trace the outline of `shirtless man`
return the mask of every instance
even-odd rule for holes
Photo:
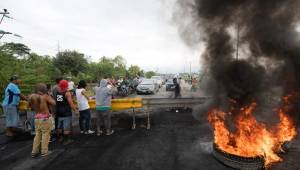
[[[35,91],[29,98],[29,105],[36,113],[35,118],[35,122],[36,134],[33,142],[32,155],[33,158],[37,157],[39,153],[41,153],[41,157],[46,156],[51,153],[48,150],[48,146],[50,138],[50,135],[52,127],[52,122],[50,118],[49,106],[55,106],[55,102],[52,97],[47,94],[48,90],[46,85],[42,83],[40,83],[35,86]]]

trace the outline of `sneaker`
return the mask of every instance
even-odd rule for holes
[[[111,130],[105,134],[108,136],[111,135],[114,133],[114,130]]]
[[[103,131],[102,130],[98,130],[97,132],[97,136],[101,136],[103,133]]]
[[[84,133],[85,134],[94,134],[95,132],[91,130],[89,130]]]
[[[84,134],[84,131],[80,131],[80,134]]]
[[[41,157],[44,157],[49,155],[53,152],[51,151],[46,152],[48,153],[43,153],[42,152]]]
[[[38,157],[39,153],[33,153],[32,152],[31,157],[34,158]]]

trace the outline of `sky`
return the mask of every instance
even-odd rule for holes
[[[14,42],[27,44],[32,51],[42,55],[46,55],[55,56],[58,50],[62,51],[67,49],[72,50],[76,50],[90,57],[92,61],[98,61],[102,56],[113,57],[120,55],[126,59],[128,66],[133,65],[137,65],[147,71],[156,71],[162,73],[170,73],[189,72],[191,67],[192,72],[198,72],[200,68],[200,52],[201,50],[189,47],[181,40],[176,24],[172,22],[172,16],[174,8],[174,0],[79,0],[1,0],[0,9],[6,8],[14,19],[7,19],[6,17],[0,26],[0,30],[4,30],[21,35],[24,38],[20,38],[8,35],[1,39],[0,42]]]

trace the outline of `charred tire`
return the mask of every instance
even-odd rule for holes
[[[215,158],[220,162],[225,165],[231,167],[235,169],[246,170],[259,170],[264,169],[264,159],[261,157],[254,157],[252,158],[242,157],[224,152],[225,151],[220,150],[216,144],[213,144],[213,149],[212,153]]]

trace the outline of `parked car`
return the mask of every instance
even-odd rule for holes
[[[164,84],[163,78],[160,76],[152,76],[151,79],[156,79],[158,83],[159,87],[159,88],[162,87],[163,83]]]
[[[166,91],[174,91],[175,90],[175,86],[173,82],[173,79],[168,79],[165,84],[166,84]]]
[[[137,94],[155,94],[158,90],[159,89],[155,79],[143,79],[143,81],[138,85],[136,90]]]

